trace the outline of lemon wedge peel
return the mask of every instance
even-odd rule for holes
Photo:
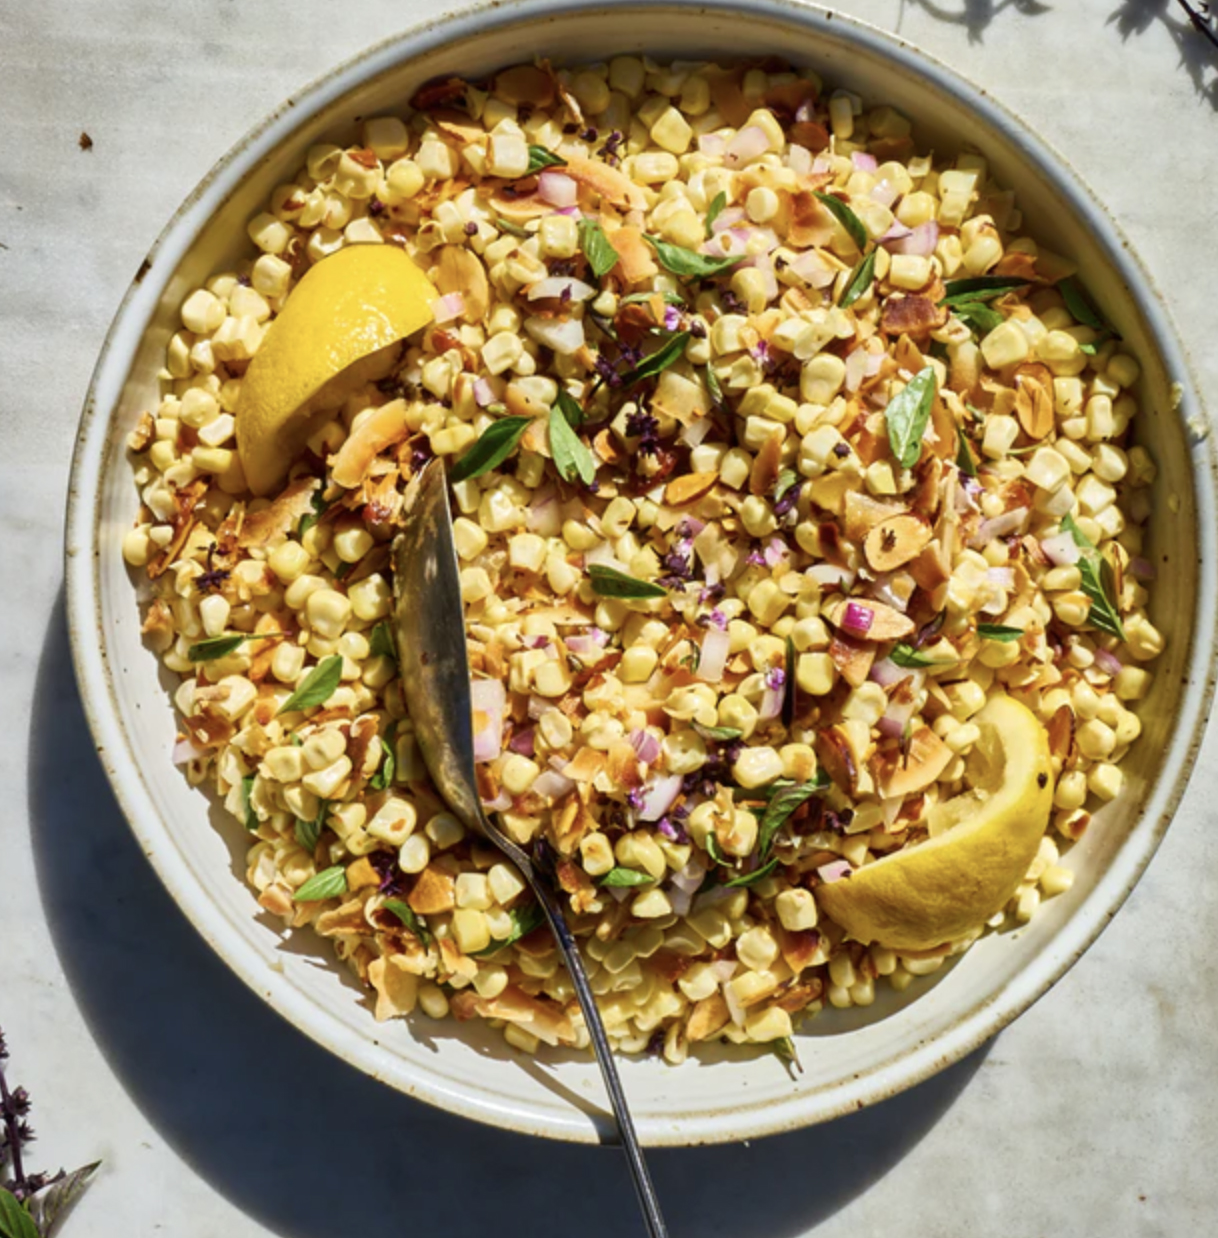
[[[878,943],[897,950],[928,950],[973,934],[1012,897],[1034,859],[1051,813],[1054,783],[1047,734],[1034,713],[1006,694],[993,697],[972,720],[983,732],[969,761],[974,788],[945,802],[932,811],[930,840],[867,864],[847,878],[817,887],[816,896],[823,910],[859,941]]]
[[[347,245],[315,264],[298,282],[271,323],[242,380],[235,416],[238,453],[250,490],[262,496],[279,486],[312,428],[322,396],[334,395],[333,403],[341,403],[339,380],[357,363],[362,363],[353,378],[358,381],[383,376],[394,355],[379,360],[376,356],[433,321],[432,303],[438,295],[434,286],[403,249],[386,244]]]

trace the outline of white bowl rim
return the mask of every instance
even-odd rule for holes
[[[405,1066],[397,1070],[372,1038],[356,1039],[251,955],[237,935],[214,912],[201,884],[175,846],[153,803],[121,724],[104,643],[98,641],[100,478],[110,419],[129,371],[131,348],[156,313],[158,295],[203,221],[192,222],[201,205],[218,206],[240,176],[313,114],[394,64],[492,28],[578,16],[591,6],[578,0],[489,0],[410,27],[358,53],[301,89],[251,129],[210,170],[167,222],[127,290],[106,335],[82,410],[71,466],[65,534],[65,569],[70,642],[81,696],[100,760],[134,834],[164,885],[200,934],[248,986],[301,1031],[356,1067],[416,1098],[473,1119],[520,1132],[574,1141],[596,1142],[595,1127],[517,1111],[475,1087],[450,1086]],[[919,1083],[977,1048],[1045,993],[1089,947],[1123,903],[1152,857],[1181,799],[1204,735],[1218,669],[1218,458],[1208,436],[1199,432],[1191,439],[1198,547],[1198,623],[1193,630],[1194,668],[1182,697],[1171,742],[1143,814],[1085,905],[1001,994],[966,1011],[943,1034],[838,1085],[767,1106],[715,1111],[674,1124],[640,1122],[640,1137],[651,1146],[693,1145],[760,1137],[794,1129],[862,1108]],[[911,43],[861,20],[799,0],[706,0],[696,6],[673,0],[602,0],[597,9],[747,14],[845,35],[872,53],[926,76],[935,88],[970,107],[1033,162],[1096,234],[1107,259],[1129,286],[1147,290],[1139,304],[1152,340],[1181,394],[1178,406],[1206,418],[1190,365],[1157,287],[1104,205],[1054,148],[982,88]]]

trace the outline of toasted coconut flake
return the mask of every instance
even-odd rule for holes
[[[669,369],[663,372],[651,401],[652,410],[669,415],[682,425],[689,425],[707,415],[710,410],[709,396],[704,386]]]
[[[143,451],[151,444],[155,437],[156,429],[155,419],[150,412],[145,411],[140,417],[135,428],[128,434],[127,445],[130,450],[137,453]]]
[[[675,507],[690,503],[706,495],[718,480],[718,473],[713,471],[682,474],[667,484],[664,492],[665,502]]]
[[[441,108],[431,112],[431,119],[438,129],[447,136],[452,137],[463,145],[467,145],[480,141],[486,137],[486,131],[480,123],[472,119],[467,113],[451,108]]]
[[[1018,420],[1026,435],[1033,440],[1044,439],[1054,429],[1053,375],[1046,365],[1034,362],[1021,365],[1016,369],[1014,376],[1016,394],[1015,409]]]
[[[785,430],[780,429],[775,431],[764,443],[754,459],[749,481],[750,494],[757,495],[769,494],[775,487],[780,470],[783,447],[786,436]]]
[[[381,452],[403,440],[409,432],[407,421],[407,406],[403,399],[395,399],[373,411],[359,423],[344,442],[337,453],[329,458],[330,473],[334,483],[347,489],[354,489],[360,485]]]
[[[445,868],[440,868],[436,862],[428,865],[418,877],[407,899],[408,904],[415,913],[422,915],[435,914],[447,911],[452,911],[455,907],[455,883],[453,875]]]
[[[417,111],[427,111],[466,100],[468,85],[462,78],[451,76],[428,82],[421,87],[411,99],[411,106]]]
[[[932,331],[945,325],[948,317],[948,308],[936,304],[930,297],[918,295],[893,296],[885,300],[881,316],[881,328],[885,333],[896,335],[906,334],[912,337],[925,337]]]
[[[419,982],[419,978],[403,966],[399,955],[376,957],[367,966],[367,981],[377,993],[375,1019],[381,1021],[411,1013],[416,1005]]]
[[[561,772],[563,776],[577,782],[590,782],[605,769],[607,761],[605,754],[593,749],[584,747],[578,752],[573,760],[566,765]]]
[[[931,539],[932,530],[928,522],[919,516],[906,514],[889,518],[873,528],[864,541],[864,549],[869,564],[876,572],[889,572],[901,567],[916,557]]]
[[[697,1002],[690,1015],[685,1034],[691,1042],[703,1041],[712,1038],[730,1022],[730,1012],[726,1001],[719,991]]]
[[[314,926],[320,935],[330,937],[363,933],[367,926],[365,916],[363,898],[353,898],[338,907],[323,911],[314,922]],[[347,882],[350,886],[350,876]]]
[[[583,187],[613,205],[628,210],[646,210],[647,198],[643,190],[621,171],[597,160],[574,155],[567,158],[565,171]]]
[[[1069,704],[1063,704],[1056,710],[1049,723],[1047,729],[1051,755],[1063,764],[1070,756],[1073,749],[1075,725],[1075,716]]]
[[[907,753],[903,754],[895,747],[876,755],[872,763],[872,772],[879,794],[885,799],[902,797],[922,791],[937,781],[954,756],[951,750],[930,728],[924,726],[915,731],[909,739]]]
[[[875,526],[905,513],[905,507],[897,501],[876,499],[864,492],[851,491],[846,494],[844,507],[843,530],[848,540],[860,545]]]
[[[606,232],[607,239],[618,255],[618,263],[614,269],[626,284],[632,286],[649,280],[658,274],[659,269],[654,259],[654,252],[644,239],[640,229],[625,224],[618,229]]]
[[[480,258],[465,246],[449,245],[441,249],[435,266],[432,271],[432,278],[440,292],[445,295],[460,293],[463,299],[463,321],[473,324],[482,321],[488,312],[490,301],[489,285],[485,268]]]
[[[858,795],[860,770],[847,736],[838,726],[822,729],[816,736],[815,749],[819,762],[836,787],[852,795]]]
[[[744,125],[753,109],[741,88],[742,72],[739,68],[731,71],[708,75],[711,98],[716,109],[727,124],[736,129]]]
[[[784,239],[792,246],[801,249],[824,248],[833,240],[836,224],[834,218],[813,193],[813,187],[803,187],[794,191],[786,190],[779,194],[782,210],[779,222],[780,233],[785,225]]]
[[[858,641],[838,633],[833,633],[828,651],[831,659],[845,681],[852,687],[857,687],[867,680],[876,657],[876,649],[873,643],[866,641]]]

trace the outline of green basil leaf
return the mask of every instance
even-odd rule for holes
[[[778,1059],[784,1063],[792,1074],[803,1074],[803,1068],[792,1037],[782,1037],[769,1043],[770,1049]]]
[[[961,430],[957,427],[958,447],[956,464],[961,473],[973,478],[977,478],[977,466],[970,447],[968,440]]]
[[[977,625],[977,633],[983,639],[1004,643],[1017,641],[1025,634],[1024,629],[1015,627],[997,624],[987,624],[983,623]]]
[[[500,941],[494,941],[484,949],[474,952],[470,957],[479,958],[493,955],[527,935],[546,922],[545,912],[538,903],[533,902],[520,909],[509,909],[508,913],[512,923],[512,928],[508,936]]]
[[[242,790],[243,824],[248,831],[253,832],[259,828],[260,822],[251,804],[251,798],[255,775],[251,774],[242,777]]]
[[[757,869],[722,883],[723,888],[741,888],[750,886],[761,880],[772,873],[778,865],[779,860],[775,857]]]
[[[323,486],[319,486],[312,492],[311,501],[313,511],[302,516],[297,527],[297,536],[302,538],[308,530],[316,525],[329,506],[322,497]]]
[[[318,872],[294,892],[293,900],[297,902],[321,901],[342,895],[347,892],[347,880],[344,866],[339,864]]]
[[[188,659],[193,662],[206,662],[219,659],[234,651],[247,641],[277,638],[287,634],[280,632],[258,633],[235,634],[209,638],[191,645],[188,650]]]
[[[667,592],[663,586],[635,578],[608,566],[594,564],[587,567],[587,574],[591,581],[594,592],[603,597],[627,600],[635,600],[665,597]]]
[[[705,379],[712,405],[716,411],[726,413],[730,411],[720,382],[709,361],[705,367]]]
[[[788,728],[792,726],[795,712],[796,694],[796,650],[792,637],[788,634],[785,639],[784,658],[785,677],[783,686],[784,690],[780,716],[783,725]]]
[[[873,249],[856,266],[852,272],[839,304],[841,308],[848,308],[861,298],[873,284],[876,253]]]
[[[1095,356],[1098,351],[1097,345],[1093,343],[1083,343],[1079,345],[1080,351],[1086,355],[1091,356]]]
[[[725,191],[720,191],[715,196],[708,208],[705,223],[705,235],[708,240],[713,236],[713,224],[727,204],[727,197]]]
[[[554,463],[561,477],[568,482],[574,482],[578,477],[586,486],[592,484],[596,475],[596,463],[589,449],[572,428],[560,405],[557,401],[551,408],[549,416],[549,442]]]
[[[826,789],[828,785],[828,779],[822,781],[818,769],[818,777],[801,784],[784,785],[771,795],[758,827],[758,855],[763,861],[768,857],[777,833],[796,810],[813,795]]]
[[[1005,321],[1004,315],[981,301],[968,300],[952,306],[953,313],[976,335],[986,335]]]
[[[55,1233],[58,1219],[69,1212],[85,1189],[101,1164],[98,1160],[53,1178],[44,1190],[39,1191],[29,1202],[29,1209],[34,1221],[37,1233],[44,1235]]]
[[[578,234],[581,248],[594,274],[598,279],[608,274],[618,263],[620,257],[606,235],[600,221],[593,219],[581,219],[578,224]]]
[[[543,146],[530,144],[528,148],[529,158],[527,169],[525,175],[533,175],[548,167],[557,167],[566,166],[566,161]]]
[[[945,295],[938,304],[952,308],[960,303],[989,301],[1006,293],[1028,286],[1029,280],[1002,276],[983,276],[948,280],[945,285]]]
[[[716,834],[711,830],[706,836],[704,847],[708,855],[715,864],[721,866],[729,866],[728,862],[725,858],[720,850]]]
[[[279,709],[280,714],[296,711],[302,711],[324,703],[333,693],[340,683],[343,669],[343,657],[339,655],[332,655],[323,659],[305,678],[297,689]]]
[[[493,219],[494,226],[502,232],[521,238],[528,238],[532,235],[522,226],[498,216]]]
[[[1063,298],[1067,309],[1078,322],[1106,335],[1121,338],[1099,312],[1093,306],[1081,287],[1071,276],[1058,281],[1057,287]]]
[[[790,489],[800,481],[800,476],[793,470],[788,468],[780,470],[776,482],[772,500],[777,503],[787,494]]]
[[[667,270],[681,278],[705,278],[717,275],[735,266],[743,260],[743,256],[716,257],[699,253],[649,235],[645,238],[654,248],[660,264]]]
[[[406,902],[398,899],[387,899],[382,904],[382,908],[392,913],[420,942],[424,947],[428,947],[432,940],[432,935],[424,922],[409,906]]]
[[[903,668],[913,669],[945,664],[937,660],[931,658],[903,642],[899,642],[893,646],[888,656],[895,664]]]
[[[1071,515],[1066,515],[1061,522],[1063,530],[1068,531],[1082,552],[1077,565],[1081,576],[1080,588],[1092,604],[1087,619],[1096,628],[1123,641],[1126,636],[1117,604],[1115,582],[1111,565],[1079,527]]]
[[[449,480],[455,483],[479,476],[497,467],[513,452],[532,421],[532,417],[508,416],[500,418],[491,424],[458,462],[449,470]]]
[[[692,721],[692,729],[705,740],[717,742],[723,742],[735,740],[742,738],[743,732],[739,729],[730,727],[708,726]]]
[[[369,650],[371,657],[386,657],[396,663],[398,660],[396,646],[392,629],[388,621],[382,620],[374,626],[369,643]]]
[[[295,826],[295,837],[300,846],[311,853],[315,848],[325,824],[329,809],[329,801],[324,799],[319,802],[318,810],[313,820],[309,821],[297,818]]]
[[[666,305],[685,306],[686,302],[684,298],[674,293],[653,291],[635,293],[619,298],[618,305],[623,305],[637,303],[649,303],[655,296],[660,296]]]
[[[814,195],[830,212],[845,229],[860,251],[864,250],[868,242],[868,233],[862,221],[843,200],[823,192],[814,190]]]
[[[690,338],[689,332],[683,331],[671,336],[661,348],[647,357],[635,368],[625,374],[622,380],[624,387],[630,387],[645,379],[655,377],[682,358]]]
[[[601,878],[598,883],[601,887],[616,888],[628,888],[654,884],[654,880],[649,874],[633,869],[619,866],[612,869]]]
[[[903,389],[889,401],[885,411],[889,440],[894,456],[903,467],[908,468],[915,466],[921,453],[925,431],[932,411],[936,390],[936,377],[934,367],[927,366],[911,379]]]
[[[30,1214],[14,1195],[0,1186],[0,1238],[40,1238],[39,1232]]]
[[[388,789],[393,782],[396,772],[396,758],[393,744],[384,737],[378,737],[382,750],[382,759],[377,769],[369,780],[370,789],[379,791]]]
[[[567,390],[560,386],[558,390],[556,404],[563,414],[568,424],[573,428],[578,428],[584,424],[586,416],[583,408]]]

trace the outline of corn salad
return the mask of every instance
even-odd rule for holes
[[[818,887],[925,838],[932,806],[963,789],[977,713],[995,691],[1028,704],[1048,730],[1056,778],[1052,826],[1016,895],[990,926],[1025,921],[1072,882],[1062,854],[1115,796],[1163,638],[1146,613],[1151,567],[1141,555],[1154,461],[1126,439],[1138,406],[1139,367],[1075,282],[1071,263],[1024,236],[1014,195],[991,180],[984,156],[919,154],[902,114],[826,88],[808,70],[654,62],[627,55],[588,67],[514,66],[479,84],[452,79],[425,86],[402,114],[365,120],[358,146],[319,145],[249,224],[250,260],[189,293],[166,355],[162,399],[130,436],[141,509],[122,551],[153,583],[143,631],[179,684],[177,762],[249,831],[248,880],[266,912],[322,935],[373,993],[376,1017],[485,1018],[517,1049],[589,1043],[569,981],[518,872],[445,810],[426,775],[396,677],[389,550],[410,478],[433,456],[449,463],[472,669],[481,794],[512,838],[549,856],[615,1047],[681,1062],[699,1041],[772,1044],[821,1008],[870,1005],[881,977],[901,991],[969,940],[907,955],[852,940],[818,909]],[[351,244],[402,245],[435,283],[434,323],[318,420],[281,494],[250,495],[233,438],[242,374],[309,266]],[[334,467],[374,439],[356,479]]]

